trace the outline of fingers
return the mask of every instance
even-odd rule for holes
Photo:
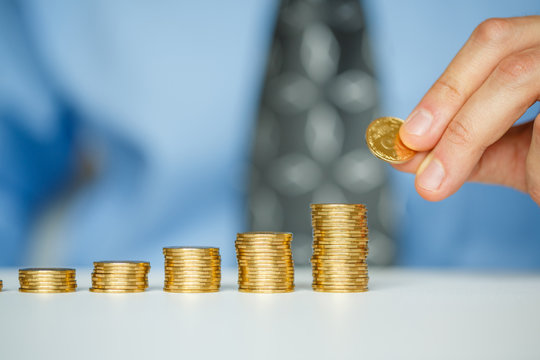
[[[536,118],[533,128],[532,132],[531,143],[526,162],[526,174],[527,190],[534,201],[540,206],[540,113]]]
[[[432,149],[439,140],[451,120],[471,95],[478,89],[501,60],[511,54],[540,44],[540,16],[500,19],[490,19],[479,25],[439,79],[434,84],[407,119],[400,131],[400,137],[407,146],[418,151],[426,151]]]
[[[394,164],[392,165],[395,169],[403,172],[412,173],[416,173],[418,168],[428,154],[428,152],[421,152],[416,154],[415,155],[412,159],[411,159],[404,163],[400,164]]]
[[[492,145],[488,147],[476,165],[468,179],[468,181],[502,185],[514,188],[527,193],[526,164],[527,156],[531,142],[531,138],[533,126],[533,121],[525,124],[513,127],[500,139]]]
[[[467,179],[486,148],[499,139],[539,96],[540,70],[540,47],[526,50],[508,57],[502,61],[478,90],[473,94],[448,125],[437,145],[419,167],[416,180],[416,187],[421,196],[429,200],[435,201],[444,199],[456,191]]]

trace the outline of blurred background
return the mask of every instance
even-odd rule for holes
[[[371,265],[488,267],[493,268],[540,268],[540,210],[528,196],[506,188],[469,183],[449,199],[439,203],[428,203],[415,194],[412,175],[398,173],[368,153],[363,136],[369,122],[381,115],[405,118],[481,21],[490,17],[540,14],[538,1],[454,1],[450,3],[415,0],[405,3],[394,0],[325,0],[203,2],[51,1],[6,0],[0,3],[0,266],[90,266],[93,260],[138,259],[162,264],[161,247],[175,245],[219,245],[225,266],[235,266],[234,241],[236,232],[251,230],[293,231],[293,255],[297,265],[308,265],[311,252],[310,202],[366,203],[369,211]],[[539,111],[536,103],[519,122],[531,120]]]

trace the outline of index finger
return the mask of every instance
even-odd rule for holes
[[[440,77],[430,89],[412,112],[400,130],[400,137],[407,146],[418,151],[426,151],[432,149],[437,143],[448,125],[468,98],[478,89],[502,59],[511,54],[528,48],[540,43],[540,16],[529,16],[527,17],[489,19],[480,24]]]

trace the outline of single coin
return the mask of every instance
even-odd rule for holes
[[[219,251],[219,248],[214,247],[198,246],[172,246],[168,247],[164,247],[163,250],[167,250],[176,251],[174,250],[183,251],[192,251],[190,250],[197,251]]]
[[[221,257],[216,257],[208,255],[209,256],[199,256],[188,254],[177,255],[173,255],[165,254],[164,259],[174,261],[198,262],[205,263],[210,263],[214,262],[219,263],[221,259],[219,258]]]
[[[367,288],[355,289],[332,288],[330,288],[320,287],[312,286],[313,290],[317,292],[337,293],[352,293],[367,292],[368,290]]]
[[[57,289],[31,289],[19,288],[19,292],[26,293],[43,293],[41,294],[50,293],[64,293],[75,292],[77,288]]]
[[[187,287],[191,286],[204,287],[211,287],[220,286],[221,281],[169,281],[165,281],[163,286],[170,287]]]
[[[219,292],[220,289],[206,289],[202,288],[198,289],[177,289],[166,288],[162,289],[166,292],[173,293],[206,293]]]
[[[337,203],[318,203],[314,204],[310,204],[311,209],[345,209],[343,210],[352,209],[364,209],[367,207],[363,204],[357,204]]]
[[[371,122],[366,131],[366,142],[370,151],[378,158],[390,163],[397,164],[405,162],[411,159],[416,153],[415,151],[405,146],[402,142],[399,136],[399,130],[404,122],[401,119],[393,117],[381,117]]]
[[[215,287],[220,285],[220,282],[214,281],[203,282],[191,281],[187,281],[185,282],[166,282],[165,281],[164,286],[171,288],[176,288],[174,287],[183,288],[192,287],[196,287],[200,288]]]
[[[140,289],[134,290],[128,289],[130,290],[118,289],[104,289],[94,288],[90,288],[89,290],[90,292],[101,293],[136,293],[143,292],[146,290],[144,289]]]
[[[241,292],[248,293],[267,293],[265,294],[274,293],[287,293],[294,292],[294,288],[286,289],[268,289],[250,288],[241,288],[237,289]]]
[[[24,268],[19,270],[19,273],[23,272],[26,273],[44,273],[49,272],[53,273],[64,272],[75,272],[75,269],[71,268]]]

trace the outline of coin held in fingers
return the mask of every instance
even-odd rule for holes
[[[411,159],[416,153],[415,151],[404,145],[399,136],[399,130],[404,121],[395,117],[381,117],[371,122],[366,131],[366,142],[370,151],[377,157],[380,159],[393,164],[398,164],[403,163]]]

